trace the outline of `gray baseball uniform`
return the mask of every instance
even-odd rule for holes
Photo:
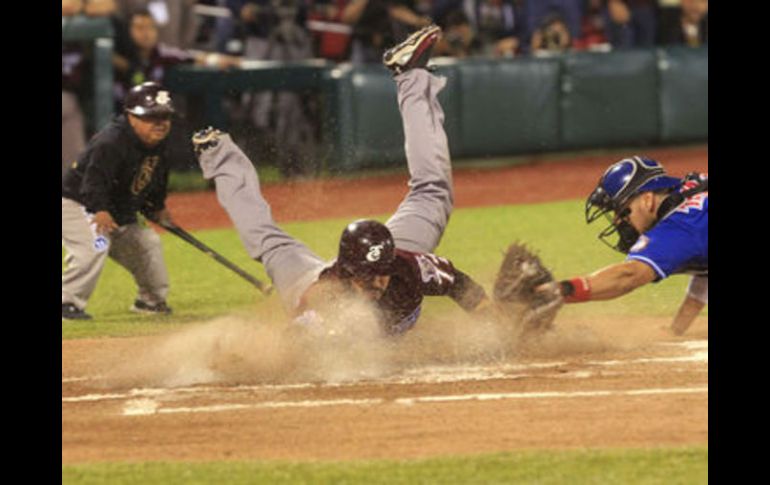
[[[65,262],[67,267],[62,276],[62,303],[72,303],[81,309],[85,308],[90,297],[94,290],[108,255],[132,274],[138,288],[137,299],[152,305],[166,300],[169,288],[169,280],[163,257],[160,237],[153,231],[136,223],[122,225],[108,236],[98,235],[84,206],[70,199],[62,198],[62,243],[66,250]]]
[[[386,223],[392,234],[397,247],[409,251],[432,252],[439,243],[453,207],[453,193],[450,158],[447,139],[443,128],[444,114],[437,96],[447,81],[423,69],[411,69],[395,77],[398,93],[398,102],[405,134],[405,148],[410,176],[409,192],[394,214]],[[288,310],[295,310],[303,294],[328,264],[303,244],[288,235],[275,224],[269,205],[262,196],[257,173],[252,163],[228,135],[222,135],[217,145],[201,154],[199,161],[205,178],[214,180],[219,202],[226,210],[250,256],[262,263]]]

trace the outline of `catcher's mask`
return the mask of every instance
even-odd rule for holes
[[[364,279],[371,279],[376,276],[387,275],[391,274],[391,265],[395,258],[395,244],[390,230],[383,224],[377,221],[361,219],[351,223],[346,227],[341,236],[337,261],[346,276]]]
[[[636,196],[644,192],[676,188],[682,184],[681,180],[667,175],[662,165],[655,160],[638,156],[634,156],[617,162],[608,168],[601,178],[597,186],[587,199],[585,213],[586,221],[589,225],[603,215],[611,222],[598,236],[601,241],[617,251],[627,254],[641,234],[627,221],[631,211],[628,205]]]

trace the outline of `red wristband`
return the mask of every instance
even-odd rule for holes
[[[580,277],[567,280],[561,282],[563,296],[566,303],[573,303],[589,301],[591,298],[591,289],[587,278]]]

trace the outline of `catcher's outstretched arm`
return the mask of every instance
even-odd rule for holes
[[[561,281],[559,283],[560,292],[566,303],[572,303],[601,300],[607,300],[619,297],[655,280],[656,274],[652,267],[638,260],[631,260],[606,267],[585,277],[579,277]]]

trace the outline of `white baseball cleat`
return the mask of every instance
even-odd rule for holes
[[[196,155],[200,155],[204,151],[217,145],[220,136],[225,133],[210,126],[206,128],[195,132],[192,138],[192,141]]]
[[[386,51],[383,56],[383,63],[387,67],[395,74],[399,74],[413,68],[424,68],[430,58],[433,47],[440,37],[441,32],[441,28],[434,24],[421,29],[409,36],[406,40]]]

